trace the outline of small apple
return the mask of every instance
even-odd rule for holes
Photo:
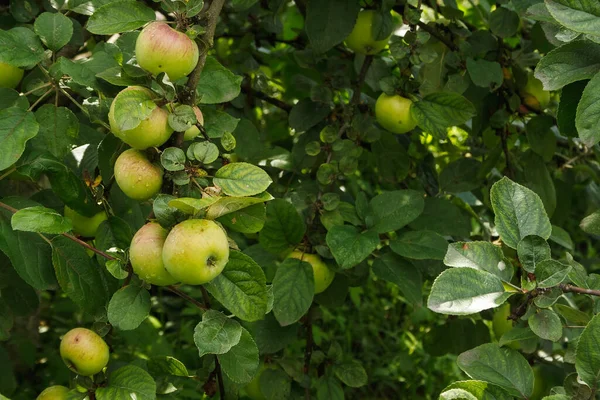
[[[165,268],[176,280],[185,284],[198,285],[211,281],[221,273],[229,259],[229,245],[227,236],[223,229],[213,221],[202,219],[190,219],[176,225],[169,233],[163,247],[163,260]]]
[[[197,137],[200,132],[199,128],[195,125],[185,131],[184,136],[184,141],[188,141],[192,140],[196,137]],[[204,120],[203,115],[201,111],[198,107],[194,106],[193,109],[196,116],[197,120],[200,125],[204,125]]]
[[[144,69],[156,76],[162,72],[166,73],[171,81],[175,81],[188,75],[196,67],[199,56],[199,50],[197,44],[185,34],[177,31],[164,22],[157,22],[155,21],[146,26],[141,32],[138,37],[136,43],[135,51],[138,63]]]
[[[82,376],[91,376],[101,371],[107,364],[109,360],[109,348],[103,339],[93,331],[85,328],[74,328],[65,334],[60,344],[60,353],[61,357],[67,366],[73,371]]]
[[[24,73],[24,70],[2,62],[0,62],[0,88],[9,88],[13,89],[17,86],[23,77]]]
[[[129,149],[120,154],[116,161],[114,168],[114,173],[115,179],[120,189],[130,198],[140,201],[148,200],[160,191],[163,179],[162,177],[163,173],[161,167],[150,162],[144,153],[138,150],[133,149]]]
[[[266,400],[266,396],[262,393],[260,383],[260,379],[264,371],[268,369],[278,369],[277,365],[273,364],[262,363],[253,379],[244,387],[244,391],[249,398],[253,400]]]
[[[322,260],[319,255],[315,254],[302,253],[301,251],[295,250],[287,258],[292,258],[299,259],[308,263],[312,266],[314,275],[315,293],[316,294],[320,293],[326,290],[333,281],[336,273],[330,269]]]
[[[70,389],[64,386],[58,385],[54,385],[56,386],[51,386],[42,391],[36,399],[37,400],[67,400],[68,392],[69,394]]]
[[[382,93],[377,100],[375,107],[376,118],[379,124],[388,131],[399,134],[408,132],[415,128],[417,124],[411,114],[411,106],[413,102],[409,99],[398,95],[394,95],[390,96],[385,93]]]
[[[527,84],[521,89],[520,93],[523,99],[524,104],[531,109],[536,111],[540,111],[544,109],[549,106],[550,100],[550,92],[544,90],[542,82],[536,78],[531,72],[528,76]]]
[[[68,218],[72,221],[73,227],[73,232],[77,235],[85,237],[94,238],[99,226],[103,221],[107,220],[107,213],[103,210],[91,217],[86,217],[78,213],[74,210],[65,205],[64,210],[64,216]]]
[[[389,40],[389,37],[381,40],[375,40],[372,30],[376,11],[372,10],[364,10],[359,13],[356,22],[352,31],[345,41],[346,46],[347,46],[356,53],[363,54],[375,54],[381,51],[387,44]]]
[[[158,222],[149,222],[137,231],[132,240],[129,253],[131,264],[135,273],[143,280],[151,284],[158,286],[164,286],[171,285],[177,282],[167,271],[164,266],[162,258],[163,246],[168,233]]]
[[[114,135],[133,148],[141,150],[162,145],[170,138],[173,131],[168,122],[168,117],[169,113],[164,109],[160,107],[153,109],[149,117],[141,121],[137,127],[127,130],[120,130],[115,119],[115,110],[119,97],[127,92],[136,91],[150,102],[155,97],[149,89],[137,86],[131,86],[119,92],[111,104],[108,115],[111,130]]]

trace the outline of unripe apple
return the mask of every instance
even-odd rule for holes
[[[15,88],[19,83],[23,77],[24,73],[24,70],[2,62],[0,62],[0,88]]]
[[[511,313],[510,303],[505,303],[496,309],[493,316],[492,323],[492,329],[497,340],[501,340],[500,339],[503,335],[513,329],[513,324],[512,320],[508,319]],[[520,349],[520,342],[511,342],[505,346],[515,349]]]
[[[73,371],[82,376],[91,376],[101,371],[107,364],[109,360],[109,348],[102,338],[94,332],[88,329],[82,328],[74,328],[65,334],[60,345],[60,353],[61,357],[67,366]]]
[[[133,270],[141,279],[151,284],[159,286],[164,286],[171,285],[177,282],[167,271],[164,266],[162,258],[163,246],[168,233],[158,222],[149,222],[137,231],[132,240],[130,248],[130,259]]]
[[[295,250],[287,257],[292,258],[299,259],[308,263],[312,266],[314,277],[315,290],[314,293],[317,294],[326,290],[333,281],[336,273],[330,269],[322,260],[319,255],[315,254],[301,253],[303,252]]]
[[[40,393],[36,400],[67,400],[68,392],[69,394],[70,389],[64,386],[58,385],[50,386]]]
[[[163,22],[152,22],[143,29],[137,38],[135,50],[138,63],[144,69],[155,75],[165,72],[171,81],[175,81],[189,74],[196,67],[199,56],[199,50],[197,44],[191,39],[183,33],[176,31],[167,24]]]
[[[162,184],[162,177],[163,173],[161,167],[150,162],[143,152],[133,149],[128,149],[121,154],[117,159],[114,168],[114,173],[115,179],[120,189],[130,198],[140,201],[148,200],[160,191]]]
[[[542,82],[536,78],[531,72],[528,76],[527,84],[522,88],[520,92],[523,99],[524,104],[531,109],[536,111],[540,111],[544,109],[549,105],[550,101],[550,92],[544,90]]]
[[[260,379],[264,371],[268,369],[278,369],[277,365],[271,364],[263,363],[254,377],[244,388],[244,390],[249,398],[253,400],[266,400],[266,396],[262,393],[260,385]]]
[[[219,275],[229,260],[229,245],[227,236],[223,229],[213,221],[202,219],[189,219],[175,226],[169,233],[163,247],[163,260],[165,268],[176,280],[185,284],[200,285],[210,281]]]
[[[72,221],[73,228],[73,232],[77,235],[85,237],[94,238],[99,226],[103,221],[107,220],[107,213],[103,210],[91,217],[86,217],[78,213],[74,210],[65,205],[64,210],[64,216],[68,218]]]
[[[138,86],[131,86],[119,92],[111,104],[108,115],[111,130],[114,135],[133,148],[141,150],[162,145],[169,139],[173,131],[168,122],[168,117],[169,113],[164,109],[160,107],[153,109],[149,117],[141,121],[137,127],[127,130],[120,130],[115,119],[115,108],[120,95],[121,97],[125,92],[138,91],[151,102],[154,97],[153,93],[149,89]]]
[[[363,54],[375,54],[381,51],[387,44],[389,40],[389,37],[381,40],[375,40],[372,30],[376,11],[372,10],[364,10],[358,13],[356,22],[352,31],[345,41],[345,44],[356,53]]]
[[[193,140],[196,136],[197,137],[200,132],[199,128],[195,125],[185,131],[184,136],[184,140],[187,141]],[[194,106],[193,109],[196,116],[197,120],[200,125],[204,125],[204,120],[203,115],[201,111],[198,107]]]
[[[413,102],[409,99],[398,95],[394,95],[390,96],[383,92],[379,97],[376,103],[375,110],[376,118],[379,124],[388,131],[399,134],[405,133],[410,131],[416,127],[417,123],[413,118],[411,114],[411,106]]]

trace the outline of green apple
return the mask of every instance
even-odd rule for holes
[[[278,369],[277,365],[273,364],[262,363],[253,379],[243,388],[247,396],[248,397],[253,400],[266,400],[265,396],[262,392],[260,386],[260,379],[264,371],[268,369]]]
[[[389,40],[389,37],[381,40],[375,40],[373,33],[373,29],[374,19],[376,15],[376,11],[372,10],[363,10],[358,15],[356,22],[352,31],[345,41],[346,46],[347,46],[356,53],[363,54],[375,54],[381,51],[387,44]]]
[[[17,86],[23,77],[24,73],[24,70],[2,62],[0,62],[0,88],[9,88],[13,89]]]
[[[497,340],[501,340],[500,339],[503,335],[513,329],[513,324],[512,320],[508,319],[511,313],[510,303],[505,303],[496,309],[493,316],[492,321],[492,329]],[[515,349],[520,349],[520,342],[511,342],[505,346]]]
[[[161,188],[163,179],[163,172],[160,166],[151,163],[143,152],[133,149],[129,149],[120,154],[116,161],[114,168],[114,173],[115,179],[120,189],[130,198],[140,201],[148,200],[159,192]]]
[[[156,222],[149,222],[137,231],[132,240],[129,253],[131,264],[135,273],[143,280],[151,284],[159,286],[164,286],[171,285],[177,282],[167,271],[164,266],[162,258],[163,248],[168,232]]]
[[[527,84],[522,88],[520,92],[523,99],[524,104],[531,109],[536,111],[540,111],[544,109],[549,106],[550,100],[550,92],[544,90],[542,82],[536,78],[531,72],[528,76]]]
[[[199,50],[197,44],[191,39],[183,33],[177,31],[164,22],[157,22],[155,21],[146,26],[139,35],[136,42],[135,50],[137,61],[142,68],[156,76],[162,72],[166,73],[171,81],[175,81],[190,74],[196,66],[199,58]]]
[[[202,219],[190,219],[176,225],[169,233],[163,247],[163,260],[165,268],[176,280],[185,284],[199,285],[210,281],[219,275],[229,260],[229,244],[225,231],[213,221]]]
[[[188,141],[192,140],[196,137],[197,137],[200,132],[199,128],[195,125],[185,131],[184,136],[184,141]],[[198,107],[194,106],[193,109],[196,116],[197,120],[200,125],[204,125],[204,120],[203,115],[201,111]]]
[[[40,393],[36,400],[67,400],[68,392],[69,394],[70,389],[64,386],[58,385],[50,386]]]
[[[411,114],[411,109],[412,101],[399,95],[394,95],[390,96],[384,93],[382,93],[377,100],[375,108],[376,119],[382,127],[391,132],[399,134],[406,133],[414,129],[417,124]]]
[[[77,235],[85,237],[94,238],[99,226],[103,221],[107,220],[107,213],[103,210],[91,217],[86,217],[78,213],[74,210],[65,205],[64,210],[64,216],[68,218],[72,221],[73,227],[73,232]]]
[[[119,100],[126,92],[137,91],[140,97],[148,101],[152,101],[155,96],[149,89],[137,86],[131,86],[119,92],[111,104],[108,115],[111,130],[114,135],[133,148],[141,150],[162,145],[171,137],[173,131],[168,122],[169,113],[164,109],[157,106],[146,119],[142,120],[138,126],[132,129],[126,130],[120,130],[115,119],[115,109]]]
[[[85,328],[74,328],[65,334],[60,344],[60,353],[61,357],[67,366],[73,371],[82,376],[91,376],[101,371],[107,364],[109,360],[109,348],[103,339],[93,331]]]
[[[299,259],[308,263],[312,266],[314,275],[315,293],[316,294],[320,293],[326,290],[333,281],[336,273],[330,269],[322,260],[319,255],[306,253],[296,250],[291,253],[287,258],[292,258]]]

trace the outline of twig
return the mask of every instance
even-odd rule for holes
[[[51,88],[47,91],[41,96],[29,107],[28,111],[32,111],[42,100],[54,90],[54,88]]]
[[[0,180],[4,179],[5,178],[11,174],[16,171],[17,168],[14,166],[7,170],[1,175],[0,176]]]
[[[568,292],[581,294],[585,294],[595,296],[599,296],[600,298],[600,290],[587,289],[578,287],[568,284],[560,284],[559,287],[563,292]]]
[[[358,78],[356,82],[352,97],[349,104],[353,106],[358,104],[360,100],[361,88],[365,81],[368,70],[371,65],[373,61],[373,55],[367,55],[364,60],[360,70]]]
[[[174,286],[166,286],[165,288],[170,291],[176,294],[180,297],[189,302],[198,308],[203,311],[205,311],[209,308],[203,304],[180,290]]]
[[[215,357],[215,369],[217,376],[217,380],[219,387],[220,400],[225,400],[225,393],[224,384],[221,367],[218,358],[216,354]]]
[[[432,27],[421,21],[420,20],[417,24],[418,27],[437,39],[445,45],[452,51],[457,51],[458,47],[454,43],[439,32],[436,28]],[[405,6],[401,5],[393,6],[393,10],[397,12],[403,16],[405,11]]]
[[[53,85],[51,82],[47,82],[37,87],[26,92],[21,94],[21,96],[25,97],[39,90]]]
[[[249,82],[242,86],[242,91],[249,95],[257,98],[277,107],[289,113],[293,107],[289,104],[288,104],[281,100],[272,97],[268,95],[263,92],[256,90],[252,88]]]
[[[313,339],[312,316],[312,308],[310,308],[306,315],[305,328],[306,326],[306,345],[304,359],[304,367],[303,369],[304,375],[308,376],[310,381],[309,373],[310,369],[310,365],[313,349],[313,345],[314,341]],[[310,391],[310,383],[305,389],[305,399],[310,400],[311,396]]]

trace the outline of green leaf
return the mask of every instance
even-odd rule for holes
[[[213,104],[229,102],[236,98],[240,94],[243,77],[236,75],[219,63],[216,58],[212,56],[208,56],[197,86],[197,90],[200,95],[200,104]]]
[[[228,318],[221,312],[213,310],[207,310],[202,317],[202,321],[197,324],[194,330],[194,341],[199,351],[200,358],[206,354],[226,354],[231,348],[239,343],[242,333],[242,327],[236,320]]]
[[[444,356],[450,354],[459,354],[480,345],[491,341],[490,329],[481,321],[475,321],[469,318],[462,319],[458,318],[454,319],[444,319],[442,324],[434,324],[423,341],[424,350],[430,355],[435,357]]]
[[[563,229],[553,224],[552,229],[552,233],[549,239],[550,240],[562,246],[571,251],[575,248],[573,246],[573,242],[569,234]]]
[[[397,239],[390,242],[390,246],[394,252],[404,257],[415,259],[436,259],[440,260],[444,259],[448,246],[448,242],[440,235],[431,231],[408,231],[399,235]]]
[[[588,82],[586,79],[582,81],[577,81],[563,87],[560,95],[560,99],[556,116],[558,123],[559,132],[564,136],[577,137],[576,120],[576,111],[584,89]],[[599,56],[599,63],[598,68],[600,68],[600,53]]]
[[[324,375],[318,380],[316,387],[317,391],[317,400],[344,400],[344,391],[339,381],[332,376]]]
[[[600,44],[587,41],[574,41],[563,45],[547,53],[540,61],[536,67],[534,76],[542,82],[545,90],[557,90],[567,85],[578,81],[592,78],[598,71],[600,67]]]
[[[263,318],[266,312],[267,306],[267,300],[266,279],[262,268],[257,264],[248,256],[240,252],[234,251],[230,251],[229,261],[220,275],[216,278],[205,285],[206,289],[224,306],[239,318],[245,321],[255,321]]]
[[[2,144],[2,150],[0,153],[0,170],[4,170],[16,162],[24,152],[27,141],[36,136],[39,130],[39,126],[33,113],[18,107],[12,107],[0,111],[0,141]]]
[[[215,196],[213,197],[207,197],[199,199],[189,197],[173,198],[167,202],[169,207],[179,210],[184,213],[193,215],[197,214],[201,211],[206,209],[217,202],[222,198]]]
[[[532,273],[535,272],[536,267],[540,262],[551,258],[551,252],[548,243],[541,237],[534,235],[529,235],[522,239],[517,246],[517,253],[522,266],[525,270]]]
[[[89,19],[86,28],[89,32],[99,35],[109,35],[134,30],[155,19],[155,14],[153,10],[140,2],[129,0],[115,1],[102,6],[95,11]]]
[[[439,138],[445,138],[447,135],[446,131],[449,127],[461,125],[476,115],[476,111],[473,105],[465,98],[457,93],[449,92],[442,92],[428,94],[421,100],[413,103],[411,107],[411,113],[421,129]]]
[[[72,229],[72,223],[56,211],[55,210],[40,206],[22,208],[14,214],[11,219],[11,224],[13,229],[22,231],[55,234],[65,233]]]
[[[534,333],[541,338],[555,342],[559,340],[562,336],[562,324],[559,316],[553,311],[549,309],[543,309],[531,316],[528,320],[529,326]]]
[[[173,130],[179,132],[183,132],[195,125],[198,121],[197,122],[197,117],[192,107],[188,105],[179,105],[174,108],[173,112],[169,113],[168,118],[168,123]]]
[[[293,107],[289,114],[289,124],[291,128],[298,132],[303,132],[308,130],[324,119],[330,112],[330,107],[323,103],[317,102],[313,102],[309,99],[303,99],[293,106]]]
[[[174,200],[177,198],[171,195],[163,194],[158,194],[158,196],[154,199],[153,204],[153,210],[155,217],[160,224],[162,226],[166,228],[170,227],[183,220],[185,215],[182,211],[175,207],[169,206],[170,201]],[[193,215],[195,211],[191,213]]]
[[[266,221],[266,206],[263,204],[257,204],[232,212],[218,218],[218,221],[228,228],[237,232],[246,233],[259,233],[263,228]]]
[[[190,374],[184,364],[180,361],[173,357],[169,356],[156,356],[158,357],[153,357],[148,360],[148,370],[152,376],[163,375],[177,376],[186,377],[190,377]]]
[[[364,260],[376,249],[380,242],[377,232],[370,230],[362,232],[356,227],[348,225],[338,225],[332,227],[328,232],[326,238],[326,242],[339,266],[343,269],[348,269],[358,264]]]
[[[96,390],[96,398],[99,400],[129,400],[133,399],[140,400],[156,400],[156,384],[153,378],[146,371],[139,367],[132,365],[126,365],[111,373],[108,380],[108,385],[105,387],[101,387]]]
[[[596,235],[600,235],[600,210],[598,210],[582,219],[579,226],[585,233]]]
[[[264,170],[257,166],[243,162],[237,162],[228,164],[220,168],[216,173],[213,182],[222,189],[224,193],[230,196],[241,197],[252,196],[265,191],[273,181]]]
[[[497,276],[484,271],[468,268],[452,268],[442,272],[433,283],[429,297],[427,306],[433,311],[444,314],[457,315],[466,315],[473,314],[488,309],[496,307],[504,302],[511,295],[505,291],[502,281]]]
[[[161,165],[168,171],[179,171],[184,170],[185,166],[186,158],[185,154],[183,150],[177,147],[168,147],[162,152],[160,157]]]
[[[457,206],[447,199],[443,198],[435,198],[427,197],[425,200],[425,206],[423,211],[419,217],[409,224],[412,229],[419,230],[427,230],[434,231],[441,235],[450,236],[469,237],[471,226],[470,218],[464,213]]]
[[[511,280],[513,273],[513,269],[509,261],[503,255],[501,248],[489,242],[479,241],[471,242],[457,242],[449,244],[447,248],[447,252],[444,258],[444,264],[451,267],[466,268],[471,268],[488,272],[507,282]]]
[[[124,330],[131,330],[135,329],[149,316],[151,307],[150,294],[143,286],[133,284],[129,284],[114,293],[108,305],[108,319],[110,324],[119,329]]]
[[[157,106],[153,100],[153,96],[146,90],[128,90],[120,92],[118,96],[113,100],[114,106],[114,119],[118,129],[122,131],[133,129],[137,127],[143,120],[146,120]]]
[[[536,338],[536,334],[532,332],[532,330],[528,327],[522,328],[514,327],[502,335],[499,341],[499,346],[503,346],[509,343],[520,341],[528,340]]]
[[[378,233],[384,233],[397,230],[405,226],[417,218],[423,212],[424,206],[424,202],[422,194],[413,190],[396,190],[398,191],[385,192],[373,198],[370,203],[371,208],[374,218],[374,225],[372,228]]]
[[[388,252],[375,260],[372,268],[373,272],[378,278],[383,279],[398,286],[408,301],[414,304],[422,304],[422,279],[419,270],[409,262],[393,253]]]
[[[190,154],[194,156],[189,159],[194,159],[204,164],[209,164],[217,160],[219,156],[219,150],[217,146],[213,143],[205,141],[207,142],[193,143],[188,149],[188,158]]]
[[[296,340],[298,325],[294,324],[282,327],[276,319],[273,313],[269,312],[264,319],[250,323],[245,323],[244,325],[255,340],[261,354],[272,354],[284,349],[291,343]]]
[[[260,375],[260,390],[267,400],[272,400],[287,399],[290,397],[291,389],[291,378],[287,373],[280,369],[276,369],[266,368]]]
[[[490,30],[496,35],[504,38],[512,36],[517,32],[520,23],[519,16],[516,12],[504,7],[498,7],[489,15],[489,20]]]
[[[205,218],[210,219],[215,219],[227,214],[249,207],[253,205],[260,204],[273,199],[273,197],[267,193],[265,193],[256,197],[245,197],[239,198],[233,197],[222,197],[217,199],[219,200],[208,207]]]
[[[463,353],[457,359],[458,366],[468,375],[474,379],[485,381],[501,387],[514,396],[527,398],[532,395],[534,382],[533,370],[527,361],[521,354],[514,350],[505,348],[500,348],[497,344],[488,343]]]
[[[240,120],[225,112],[207,107],[202,107],[202,110],[204,118],[204,127],[208,136],[213,139],[222,137],[225,132],[233,132],[236,128]]]
[[[313,269],[309,263],[293,258],[288,258],[278,266],[273,282],[273,294],[274,298],[273,311],[276,318],[282,326],[287,326],[299,320],[309,309],[314,297],[314,280]]]
[[[506,245],[512,248],[516,249],[520,240],[529,235],[537,235],[545,239],[549,239],[552,229],[551,224],[545,211],[541,200],[538,195],[529,189],[516,183],[505,177],[493,185],[491,189],[491,201],[495,216],[495,220],[496,228],[501,238]]]
[[[458,399],[475,400],[511,400],[513,396],[509,396],[505,391],[498,387],[487,382],[474,380],[468,380],[455,382],[445,388],[441,393],[438,400],[454,400]]]
[[[584,90],[577,108],[576,117],[575,121],[578,134],[580,138],[589,148],[600,141],[600,135],[597,130],[598,123],[600,123],[600,94],[598,93],[600,90],[600,73],[598,73],[589,81]]]
[[[279,254],[291,249],[300,243],[305,233],[306,229],[304,221],[293,205],[284,199],[275,199],[267,204],[266,217],[265,225],[259,234],[259,241],[261,246],[268,251],[275,254]]]
[[[541,288],[547,288],[555,286],[564,281],[571,270],[572,267],[561,263],[555,260],[549,259],[548,260],[542,261],[536,266],[536,274],[537,286]]]
[[[0,30],[0,61],[16,67],[32,66],[40,62],[44,57],[44,50],[41,43],[36,35],[29,29],[23,27],[20,27],[9,30]]]
[[[600,343],[600,315],[596,314],[583,331],[579,339],[577,346],[575,358],[575,366],[579,379],[586,383],[589,387],[593,388],[597,386],[600,375],[600,353],[598,350],[598,343]]]
[[[37,17],[34,24],[34,29],[36,33],[50,50],[55,51],[59,50],[69,42],[73,34],[73,22],[66,16],[60,13],[54,13],[44,12]]]
[[[558,313],[566,320],[567,324],[572,325],[587,325],[591,319],[589,315],[583,311],[577,310],[569,306],[561,304],[555,304],[553,308]]]
[[[557,141],[552,129],[555,123],[552,117],[545,115],[538,115],[529,120],[526,126],[527,132],[527,139],[533,151],[544,159],[544,161],[549,162],[555,153],[557,145]]]
[[[242,333],[239,342],[226,353],[217,356],[223,371],[234,383],[243,384],[250,382],[258,370],[259,364],[259,353],[256,344],[246,329],[242,328]]]
[[[447,165],[442,171],[439,176],[440,189],[447,192],[455,193],[468,192],[480,187],[481,183],[481,179],[479,175],[481,174],[482,164],[481,162],[472,158],[459,158],[459,159]]]
[[[501,65],[497,62],[493,62],[482,59],[476,60],[472,58],[468,58],[466,63],[470,78],[476,86],[488,88],[495,88],[501,85],[504,79]],[[506,10],[503,8],[499,8],[496,10]]]
[[[327,1],[309,0],[307,4],[305,29],[313,49],[318,53],[324,53],[343,41],[352,31],[360,8],[360,6],[357,2],[341,0],[331,0]]]
[[[355,388],[363,386],[367,384],[367,374],[363,366],[358,362],[354,361],[337,364],[334,364],[333,369],[334,374],[346,385]]]
[[[563,26],[573,31],[584,33],[591,35],[597,35],[600,30],[600,4],[593,0],[545,0],[546,7],[552,16]]]
[[[65,107],[57,107],[52,104],[45,104],[36,110],[35,115],[37,121],[44,121],[39,127],[39,133],[32,139],[30,143],[33,147],[42,151],[48,151],[59,159],[63,159],[66,155],[70,154],[73,147],[79,134],[80,125],[77,117],[72,111]]]

